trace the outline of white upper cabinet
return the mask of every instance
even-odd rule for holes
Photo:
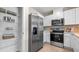
[[[79,8],[76,8],[76,24],[79,24]]]
[[[44,26],[51,26],[51,20],[53,19],[53,15],[49,15],[49,16],[44,17],[43,23],[44,21]]]
[[[76,15],[75,9],[69,9],[71,10],[64,11],[64,13],[65,25],[71,25],[75,24],[75,17],[76,19],[75,15]]]

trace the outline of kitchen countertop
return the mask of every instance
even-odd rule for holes
[[[73,33],[73,34],[79,38],[79,33]]]
[[[75,35],[78,39],[79,37],[79,33],[71,32],[64,32],[64,34],[68,34]]]

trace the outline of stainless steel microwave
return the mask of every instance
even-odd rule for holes
[[[62,19],[58,19],[52,20],[52,26],[59,25],[64,25],[64,18],[60,18]]]

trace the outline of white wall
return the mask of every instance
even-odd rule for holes
[[[17,33],[17,31],[18,27],[17,29],[18,21],[18,16],[11,16],[13,15],[8,15],[7,13],[7,15],[3,13],[0,13],[0,21],[1,19],[0,26],[0,36],[2,36],[4,34],[10,34],[11,33],[15,35],[15,38],[3,40],[0,40],[0,51],[10,52],[14,51],[15,52],[17,50],[16,47]],[[16,23],[13,23],[3,22],[3,19],[2,21],[3,16],[9,16],[16,20]],[[4,7],[4,9],[12,11],[17,13],[17,15],[18,15],[18,9],[15,7]],[[9,31],[5,30],[6,27],[11,27],[15,30]],[[1,38],[0,37],[0,39],[1,39]]]
[[[63,7],[58,7],[56,10],[55,8],[53,13],[54,17],[58,19],[59,18],[63,18]]]
[[[22,20],[23,18],[22,25],[23,23],[22,28],[23,28],[22,31],[22,51],[26,51],[27,53],[28,49],[28,7],[24,7],[23,10],[23,15],[22,13],[23,17]]]
[[[23,30],[22,26],[23,20],[22,22],[23,18],[22,20],[23,16],[23,8],[22,7],[18,7],[18,33],[17,46],[17,51],[22,51],[22,28]]]

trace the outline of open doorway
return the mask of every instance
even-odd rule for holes
[[[33,20],[34,22],[31,21],[31,24],[29,24],[29,27],[32,29],[28,32],[32,33],[28,36],[31,37],[31,42],[29,38],[29,40],[31,43],[29,45],[30,48],[32,48],[34,49],[30,52],[36,52],[37,50],[40,52],[71,52],[76,51],[74,52],[79,52],[79,46],[78,48],[79,43],[78,39],[79,39],[78,37],[79,31],[78,32],[79,28],[79,20],[78,22],[79,16],[78,18],[79,12],[79,8],[77,7],[30,7],[29,10],[29,14],[31,14],[31,20]],[[35,44],[34,42],[36,42],[38,37],[40,36],[37,36],[37,32],[39,32],[36,30],[39,30],[37,25],[35,24],[39,22],[39,17],[37,16],[42,16],[43,20],[43,43],[41,43],[43,48],[42,48],[39,50],[39,44]],[[40,39],[42,38],[41,36]],[[34,43],[35,45],[32,44]],[[33,26],[30,26],[31,25]],[[36,36],[33,36],[34,35]]]

